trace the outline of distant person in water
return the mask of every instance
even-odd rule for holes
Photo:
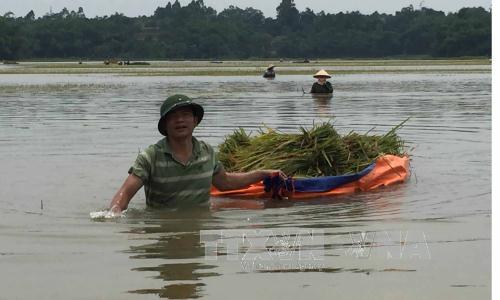
[[[275,66],[272,64],[270,64],[267,69],[263,76],[264,78],[268,78],[271,79],[275,78],[276,75],[274,70]]]
[[[317,78],[317,82],[314,83],[311,88],[310,93],[315,94],[329,94],[333,93],[333,87],[332,85],[327,79],[332,77],[323,69],[320,70],[312,77]]]
[[[244,188],[269,176],[278,175],[284,179],[287,177],[279,170],[257,170],[248,172],[236,173],[227,173],[219,161],[213,148],[208,144],[195,138],[192,134],[203,118],[204,114],[204,108],[185,95],[174,95],[167,98],[163,103],[160,110],[160,118],[158,122],[158,130],[164,137],[155,144],[151,145],[139,154],[128,172],[128,176],[113,198],[110,205],[110,212],[119,213],[127,208],[129,203],[138,190],[144,186],[147,206],[177,206],[194,205],[209,202],[211,185],[222,191]]]

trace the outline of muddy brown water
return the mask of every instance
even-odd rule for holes
[[[301,92],[313,83],[311,76],[279,76],[271,82],[257,76],[213,77],[142,77],[107,75],[0,75],[0,295],[0,299],[153,299],[159,298],[254,299],[368,299],[373,298],[396,299],[491,298],[491,72],[359,74],[334,76],[335,93],[332,99],[315,98]],[[302,126],[333,119],[340,132],[385,132],[408,117],[410,121],[398,132],[406,140],[411,154],[412,176],[407,183],[371,192],[284,205],[262,210],[229,210],[215,211],[202,207],[179,211],[147,209],[142,189],[134,198],[125,218],[105,221],[92,220],[88,213],[105,209],[139,151],[159,139],[156,125],[160,104],[166,95],[181,92],[196,98],[205,108],[205,117],[195,135],[215,146],[237,127],[255,131],[263,125],[291,132]]]

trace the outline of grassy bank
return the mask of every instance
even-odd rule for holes
[[[401,59],[379,60],[320,60],[307,63],[298,63],[291,61],[273,61],[269,60],[247,61],[220,61],[216,63],[209,61],[150,61],[148,65],[119,65],[115,64],[105,65],[102,61],[76,62],[20,62],[14,65],[0,65],[0,74],[117,74],[133,76],[246,76],[261,75],[269,63],[273,63],[276,67],[277,74],[284,75],[308,75],[322,68],[333,74],[372,73],[431,72],[491,72],[491,61],[487,59],[477,59],[417,60],[405,60]]]

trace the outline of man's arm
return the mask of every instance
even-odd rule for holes
[[[245,188],[252,184],[259,182],[268,176],[270,176],[274,173],[278,173],[281,177],[286,178],[283,172],[279,170],[259,170],[243,173],[228,173],[223,169],[214,175],[212,179],[212,183],[218,190],[222,191],[229,190],[233,190]]]
[[[333,87],[331,83],[327,81],[325,84],[326,87],[328,91],[328,93],[333,93]]]
[[[142,180],[138,177],[132,174],[130,174],[115,195],[112,200],[110,204],[110,211],[115,212],[120,212],[126,209],[128,205],[132,198],[136,193],[143,185]]]
[[[317,89],[316,85],[318,84],[314,83],[313,84],[311,88],[310,93],[317,93]]]

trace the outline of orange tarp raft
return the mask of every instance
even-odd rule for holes
[[[283,195],[289,201],[306,201],[309,199],[317,199],[323,197],[351,194],[356,192],[373,190],[383,186],[387,186],[405,181],[410,177],[409,156],[400,157],[392,155],[385,155],[378,158],[375,162],[373,167],[367,174],[356,180],[336,187],[330,190],[318,192],[302,192],[294,190],[295,189],[283,191]],[[254,209],[264,208],[263,199],[270,199],[273,195],[271,191],[265,191],[265,187],[262,182],[250,186],[244,189],[225,191],[219,191],[213,186],[211,192],[211,204],[212,208],[231,208]]]

